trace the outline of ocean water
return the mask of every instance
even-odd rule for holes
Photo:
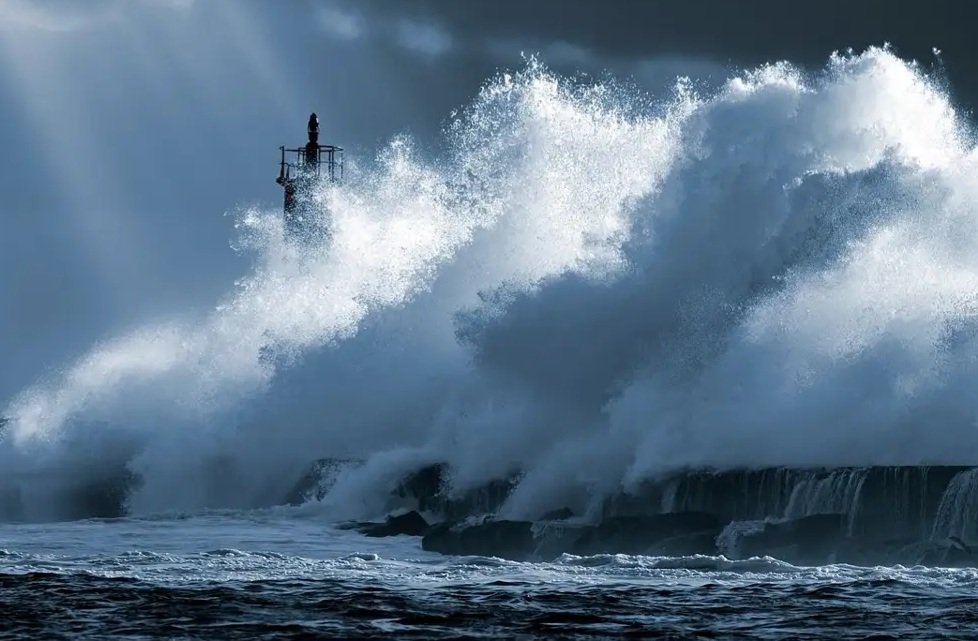
[[[449,557],[422,551],[418,537],[368,538],[353,531],[334,528],[320,516],[297,508],[244,512],[211,512],[138,518],[97,519],[55,524],[0,525],[0,637],[5,638],[124,639],[483,638],[563,638],[594,639],[612,637],[691,639],[974,639],[978,633],[978,570],[916,567],[794,566],[769,557],[734,561],[719,557],[563,556],[549,563],[523,563],[483,557]]]

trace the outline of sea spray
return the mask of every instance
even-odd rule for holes
[[[279,212],[248,211],[241,218],[243,246],[254,253],[254,271],[208,317],[142,329],[98,346],[62,374],[26,389],[3,412],[12,417],[0,454],[12,483],[30,484],[39,471],[78,475],[77,446],[121,434],[130,447],[113,450],[113,464],[136,473],[141,482],[129,500],[133,510],[260,504],[276,500],[316,457],[367,458],[366,464],[340,477],[323,503],[340,515],[376,512],[399,475],[428,463],[448,462],[453,492],[519,471],[523,479],[504,510],[514,518],[575,502],[594,505],[594,497],[685,466],[838,465],[974,463],[978,453],[973,395],[978,246],[976,161],[962,121],[939,86],[887,50],[871,49],[860,55],[834,56],[825,70],[811,76],[783,62],[743,73],[710,96],[695,96],[682,81],[673,95],[649,99],[611,84],[583,85],[556,77],[538,63],[493,79],[447,127],[451,153],[427,160],[402,136],[388,145],[374,162],[314,196],[331,234],[321,246],[299,249],[283,240]]]

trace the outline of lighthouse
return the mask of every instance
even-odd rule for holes
[[[282,186],[284,194],[283,209],[285,228],[290,235],[308,235],[312,218],[309,211],[308,192],[313,185],[321,181],[335,182],[343,178],[343,149],[337,146],[319,144],[319,121],[316,113],[312,113],[309,118],[307,127],[308,141],[303,147],[291,148],[280,146],[280,170],[276,182]]]

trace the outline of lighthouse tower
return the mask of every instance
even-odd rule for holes
[[[284,146],[280,147],[281,158],[279,175],[276,182],[284,188],[284,218],[286,230],[290,235],[299,235],[308,234],[308,227],[312,218],[309,211],[308,191],[316,183],[323,180],[334,182],[343,178],[343,148],[332,145],[319,145],[319,122],[316,113],[311,113],[307,125],[308,141],[304,146],[291,149]]]

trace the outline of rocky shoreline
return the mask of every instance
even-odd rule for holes
[[[959,567],[978,567],[978,550],[971,539],[978,531],[978,468],[938,466],[807,469],[775,468],[761,470],[687,471],[646,483],[639,491],[621,492],[605,498],[600,515],[584,516],[565,506],[531,521],[502,518],[498,513],[519,481],[517,474],[456,495],[448,491],[449,469],[435,464],[410,474],[391,490],[392,513],[384,522],[347,524],[370,536],[408,535],[421,537],[421,548],[445,554],[490,556],[523,561],[549,561],[565,554],[584,556],[610,554],[657,556],[722,555],[730,559],[770,556],[798,565],[845,563],[857,565],[925,565]]]
[[[586,497],[580,492],[568,492],[566,504],[542,505],[540,514],[519,514],[508,503],[524,478],[518,472],[461,491],[453,485],[454,470],[442,463],[423,466],[390,483],[385,507],[377,511],[388,516],[376,522],[342,524],[371,536],[415,535],[423,549],[446,554],[492,556],[517,560],[551,560],[566,554],[583,556],[613,554],[680,557],[702,555],[740,559],[769,556],[795,564],[916,565],[978,567],[978,466],[896,466],[820,468],[708,469],[680,470],[607,495]],[[116,517],[127,514],[128,495],[141,481],[124,467],[104,469],[75,486],[61,488],[62,502],[51,520]],[[309,465],[280,497],[264,504],[298,504],[324,500],[342,475],[363,463],[348,459],[320,459]],[[0,486],[0,520],[24,520],[25,497],[18,485]]]

